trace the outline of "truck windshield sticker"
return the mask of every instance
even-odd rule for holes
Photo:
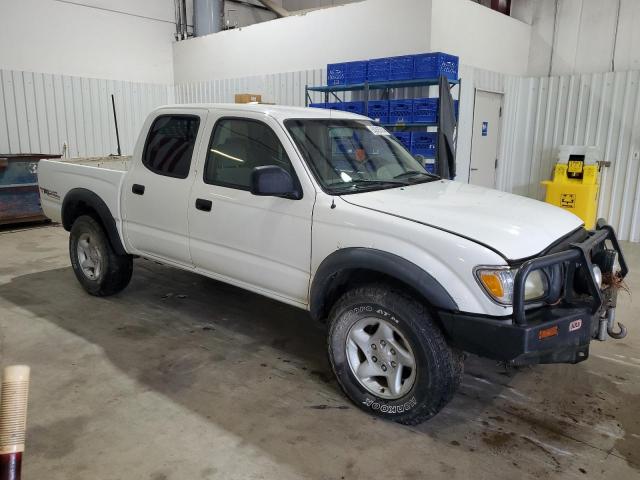
[[[378,136],[383,135],[390,135],[390,133],[384,128],[380,126],[369,125],[367,127],[369,131]]]

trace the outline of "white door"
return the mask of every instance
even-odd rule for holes
[[[263,115],[256,115],[254,119],[225,117],[215,118],[210,113],[206,157],[198,159],[202,172],[194,182],[188,210],[191,255],[194,265],[204,274],[301,306],[307,303],[310,274],[311,242],[311,223],[315,192],[298,161],[294,167],[290,161],[296,154],[278,123]],[[279,165],[301,181],[302,199],[295,199],[252,195],[249,188],[252,168],[262,165]]]
[[[496,185],[496,175],[499,141],[501,126],[501,114],[503,95],[480,90],[476,90],[475,96],[474,113],[469,183],[494,189]]]
[[[133,253],[183,265],[192,265],[189,250],[187,211],[190,193],[195,177],[195,167],[192,161],[204,129],[206,120],[206,109],[197,115],[169,111],[163,111],[144,127],[150,129],[143,145],[137,145],[136,158],[142,159],[132,165],[132,170],[126,175],[122,188],[123,216],[125,238]]]

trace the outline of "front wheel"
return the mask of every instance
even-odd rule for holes
[[[117,293],[125,288],[131,280],[133,266],[132,257],[128,255],[118,255],[113,249],[103,228],[94,218],[84,215],[76,219],[71,229],[69,241],[69,251],[72,266],[77,279],[88,293],[97,296],[107,296]]]
[[[448,345],[441,331],[423,304],[389,287],[382,285],[355,288],[343,295],[333,308],[330,317],[328,344],[329,358],[336,377],[347,396],[358,406],[369,413],[407,425],[415,425],[432,417],[449,402],[460,383],[463,370],[463,354]]]

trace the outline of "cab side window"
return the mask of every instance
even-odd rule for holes
[[[200,121],[199,117],[188,115],[162,115],[155,119],[149,131],[143,154],[142,163],[150,170],[161,175],[185,179],[188,175]]]
[[[250,190],[251,172],[257,166],[273,165],[280,166],[295,178],[295,174],[290,161],[284,149],[273,130],[262,122],[245,119],[230,119],[220,119],[214,128],[209,145],[204,172],[204,179],[205,183],[246,190]]]

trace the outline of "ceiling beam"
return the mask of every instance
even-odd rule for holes
[[[290,12],[277,4],[271,0],[257,0],[261,3],[267,8],[273,12],[279,17],[286,17],[290,15]]]

